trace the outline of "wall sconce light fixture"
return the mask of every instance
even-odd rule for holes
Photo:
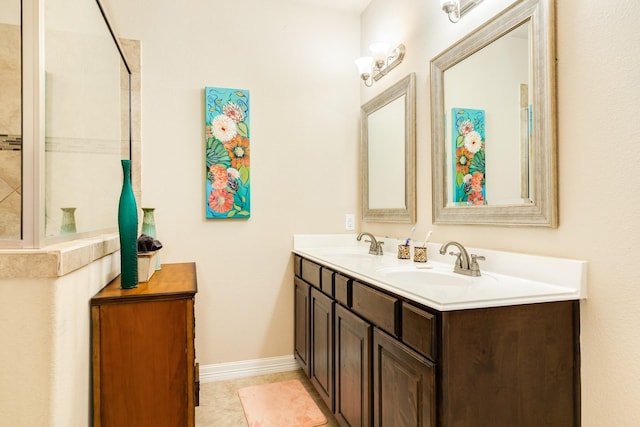
[[[361,78],[367,87],[371,87],[375,81],[377,81],[402,62],[405,54],[405,47],[402,43],[394,49],[390,51],[388,43],[377,42],[370,45],[371,57],[361,57],[355,60]]]
[[[478,4],[484,0],[440,0],[441,5],[442,9],[448,16],[449,20],[453,23],[457,23],[460,19],[463,16]]]

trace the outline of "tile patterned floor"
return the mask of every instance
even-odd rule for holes
[[[306,376],[301,370],[288,372],[207,383],[201,383],[200,392],[200,406],[196,408],[196,427],[247,427],[242,406],[237,394],[237,390],[247,386],[296,379],[300,379],[327,418],[328,423],[323,426],[335,427],[339,425],[317,393]]]

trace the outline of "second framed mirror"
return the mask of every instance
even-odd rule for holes
[[[411,73],[401,80],[362,106],[361,111],[362,216],[364,222],[374,222],[414,223],[416,215],[415,172],[415,141],[416,137],[415,110],[415,74]]]

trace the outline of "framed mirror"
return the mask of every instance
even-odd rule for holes
[[[477,224],[557,227],[556,93],[554,0],[520,0],[431,60],[431,89],[433,220],[434,224]]]
[[[414,223],[416,215],[415,176],[415,74],[411,73],[407,76],[368,102],[361,107],[361,142],[362,192],[362,220],[368,222],[381,222]]]

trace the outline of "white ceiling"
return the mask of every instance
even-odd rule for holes
[[[348,12],[355,12],[359,14],[367,7],[371,0],[294,0],[302,3],[312,4],[316,6],[324,7],[328,9],[338,10],[342,10]]]

